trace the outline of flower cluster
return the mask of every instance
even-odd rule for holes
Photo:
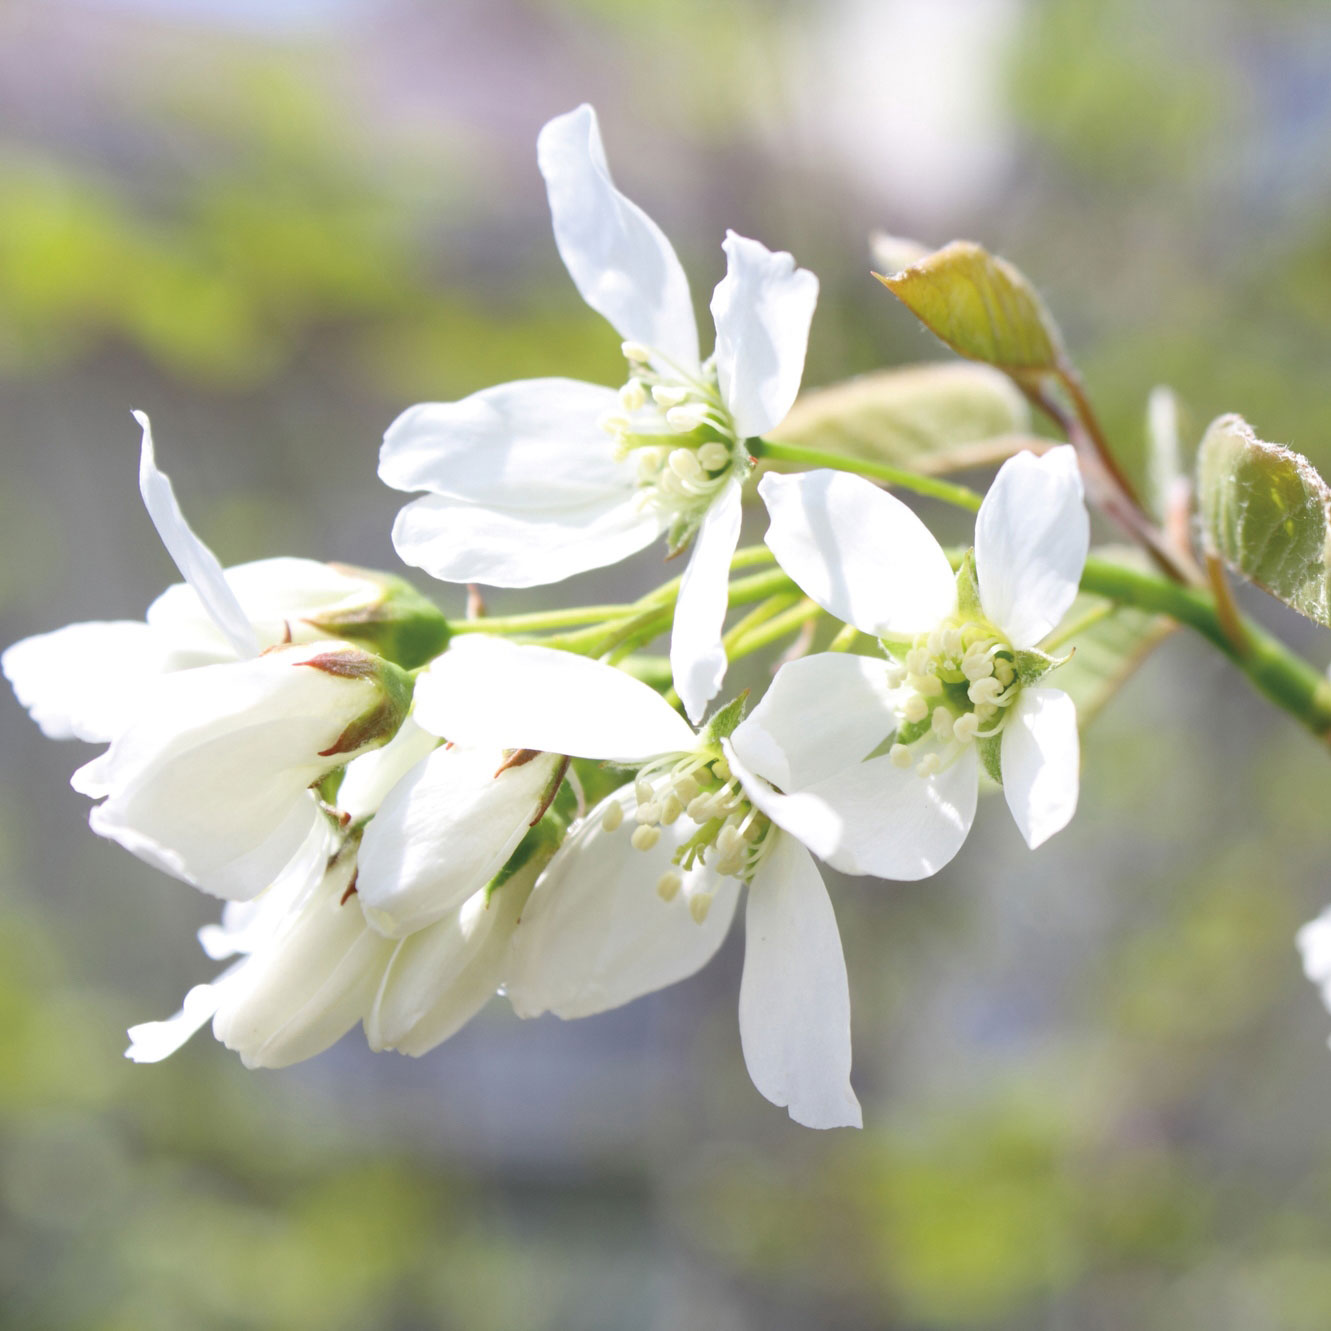
[[[752,441],[782,421],[797,394],[818,283],[788,256],[731,233],[723,244],[728,270],[712,296],[716,350],[701,361],[688,283],[665,236],[611,181],[593,111],[586,106],[550,122],[538,141],[559,250],[580,292],[622,337],[628,377],[618,390],[564,380],[520,381],[403,413],[385,436],[379,474],[392,487],[425,493],[400,511],[393,536],[400,557],[443,581],[526,587],[620,560],[664,535],[671,553],[693,547],[674,600],[669,662],[682,709],[593,644],[590,655],[488,632],[484,618],[454,624],[393,576],[287,558],[224,569],[185,523],[141,416],[143,502],[185,581],[163,592],[141,623],[82,623],[18,643],[3,655],[4,674],[47,735],[107,745],[73,780],[94,802],[91,827],[166,873],[225,901],[221,921],[199,937],[223,973],[189,992],[178,1015],[131,1030],[130,1058],[160,1060],[205,1024],[250,1066],[282,1066],[314,1055],[360,1022],[372,1047],[420,1055],[449,1037],[501,990],[518,1016],[588,1017],[690,976],[718,950],[744,898],[745,956],[738,1003],[743,1058],[761,1094],[810,1127],[859,1125],[861,1110],[851,1084],[850,989],[832,902],[815,860],[844,873],[909,880],[935,873],[959,851],[974,818],[982,771],[1001,784],[1018,829],[1032,848],[1066,825],[1077,803],[1079,739],[1071,700],[1041,681],[1059,663],[1040,648],[1077,595],[1089,530],[1077,461],[1067,446],[1005,462],[977,515],[973,552],[952,561],[909,508],[865,479],[830,471],[764,476],[757,488],[770,519],[765,541],[784,578],[869,649],[792,654],[751,709],[745,696],[715,707],[728,660],[723,631]],[[597,780],[601,797],[588,808],[579,774]]]

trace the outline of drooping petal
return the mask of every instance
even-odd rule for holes
[[[168,477],[157,468],[149,419],[145,413],[136,411],[132,414],[142,429],[140,469],[141,496],[161,540],[186,581],[193,588],[239,657],[257,656],[259,646],[251,625],[226,581],[220,564],[213,552],[197,537],[185,520]]]
[[[406,505],[397,515],[391,536],[398,555],[406,562],[445,582],[476,582],[492,586],[517,588],[551,584],[585,571],[617,563],[649,545],[665,528],[659,512],[642,506],[631,491],[588,505],[537,512],[500,510],[429,494]]]
[[[330,869],[318,889],[285,915],[265,943],[240,964],[212,1022],[215,1038],[239,1053],[247,1067],[284,1067],[326,1050],[368,1012],[394,944],[369,928],[354,896],[345,896],[355,869],[355,855],[347,854]]]
[[[1320,990],[1324,1004],[1331,1006],[1331,908],[1301,927],[1295,938],[1306,976]]]
[[[643,761],[661,754],[692,749],[697,739],[686,721],[652,688],[617,668],[589,658],[535,645],[521,646],[502,639],[478,634],[459,636],[417,681],[414,713],[417,723],[435,734],[461,744],[527,748],[598,760]]]
[[[128,726],[167,669],[170,656],[169,646],[143,622],[120,621],[80,623],[18,641],[0,655],[0,667],[18,699],[49,739],[75,738],[92,743],[107,743]]]
[[[726,672],[727,658],[721,640],[728,603],[729,569],[739,538],[742,517],[741,482],[736,479],[714,500],[702,522],[681,582],[672,630],[670,658],[675,687],[691,720],[697,725],[720,688]]]
[[[224,570],[224,577],[262,648],[285,642],[305,643],[328,637],[328,632],[308,621],[326,616],[350,615],[377,602],[383,593],[379,584],[352,571],[310,559],[279,557],[240,564]],[[147,610],[147,622],[172,642],[174,668],[214,663],[235,658],[235,652],[192,586],[177,583],[164,591]]]
[[[672,869],[671,856],[698,829],[686,816],[662,828],[659,843],[646,853],[633,849],[630,836],[635,799],[631,785],[607,796],[569,835],[538,882],[515,930],[507,993],[519,1017],[533,1017],[549,1011],[569,1020],[608,1010],[692,975],[714,955],[728,930],[737,899],[738,883],[701,867],[682,872],[683,884],[673,901],[663,901],[655,889],[663,874]],[[699,894],[713,896],[703,923],[696,923],[688,902]],[[603,825],[605,811],[616,803],[626,816],[626,824],[608,832]]]
[[[535,863],[516,872],[493,893],[483,889],[435,924],[409,935],[398,944],[364,1027],[371,1049],[392,1049],[418,1057],[452,1036],[476,1015],[498,990],[505,977],[512,935],[540,868]]]
[[[727,257],[727,274],[715,289],[710,306],[717,334],[715,358],[720,390],[741,438],[759,436],[784,420],[798,394],[804,366],[810,324],[818,294],[818,280],[812,272],[797,268],[790,253],[770,251],[760,243],[728,231],[723,247]]]
[[[767,474],[758,486],[772,519],[765,541],[787,573],[813,599],[838,618],[872,635],[905,638],[929,631],[956,608],[955,580],[943,550],[918,517],[898,500],[862,478],[824,469],[797,475]]]
[[[745,956],[739,1002],[739,1024],[745,1063],[756,1088],[774,1104],[787,1108],[791,1119],[811,1128],[861,1127],[863,1114],[850,1083],[851,1059],[850,998],[843,952],[831,901],[810,853],[792,837],[774,831],[775,843],[768,851],[751,886],[746,913]]]
[[[805,787],[779,793],[748,768],[733,743],[725,743],[732,768],[753,804],[820,858],[842,872],[905,881],[919,880],[937,872],[957,854],[973,822],[978,792],[978,763],[974,746],[966,748],[939,772],[923,778],[915,769],[898,769],[887,755],[845,766]]]
[[[1075,706],[1070,696],[1058,688],[1023,688],[1001,735],[1001,768],[1004,791],[1009,808],[1029,848],[1034,849],[1069,823],[1075,811],[1079,792],[1079,739]]]
[[[124,1056],[137,1063],[151,1064],[161,1061],[178,1051],[196,1033],[212,1020],[224,996],[227,977],[236,971],[235,967],[212,983],[196,985],[187,992],[180,1010],[168,1019],[137,1024],[127,1030],[130,1042]]]
[[[1030,648],[1058,624],[1076,596],[1089,546],[1089,523],[1075,451],[1066,444],[1039,456],[1025,451],[1005,461],[984,499],[976,519],[975,556],[982,605],[988,618],[1006,633],[1015,648]]]
[[[664,354],[684,371],[696,373],[699,361],[697,329],[687,279],[671,245],[654,221],[615,188],[607,163],[596,114],[590,105],[585,104],[546,123],[537,139],[538,164],[547,186],[556,243],[562,258],[583,299],[614,326],[621,336]]]
[[[362,908],[373,927],[390,938],[398,938],[441,919],[486,885],[503,866],[544,805],[561,760],[548,753],[500,772],[505,757],[501,747],[466,748],[459,746],[435,750],[396,784],[365,831],[360,851],[358,889]]]
[[[510,382],[487,388],[457,402],[420,404],[404,411],[386,431],[379,459],[379,477],[385,484],[402,491],[420,490],[503,510],[539,513],[545,510],[582,507],[634,487],[636,464],[615,458],[614,443],[599,422],[609,412],[623,412],[614,389],[558,377]]]
[[[376,680],[341,676],[307,664],[329,649],[351,654],[344,643],[275,650],[255,659],[179,672],[160,679],[153,702],[104,754],[75,773],[74,787],[93,798],[108,797],[90,814],[91,827],[150,863],[214,895],[238,899],[249,898],[272,882],[305,842],[320,814],[309,785],[355,754],[332,752],[351,723],[378,707],[384,698]]]

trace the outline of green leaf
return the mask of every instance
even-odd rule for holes
[[[894,275],[876,275],[936,336],[963,356],[993,365],[1018,378],[1034,378],[1060,368],[1065,360],[1059,331],[1033,286],[1015,267],[971,241],[955,241]]]
[[[1323,625],[1331,626],[1331,490],[1308,460],[1294,451],[1258,440],[1244,420],[1229,414],[1211,423],[1198,453],[1197,480],[1202,531],[1206,548],[1228,566],[1303,615]]]
[[[780,425],[768,433],[770,439],[886,463],[933,475],[998,461],[1030,443],[1030,408],[1008,377],[984,366],[944,363],[885,370],[805,393]]]
[[[1077,597],[1064,620],[1066,629],[1058,636],[1073,653],[1071,659],[1048,678],[1049,686],[1063,689],[1075,700],[1079,725],[1085,728],[1160,642],[1177,627],[1170,618],[1113,603],[1084,592]]]

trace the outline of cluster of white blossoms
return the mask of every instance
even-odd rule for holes
[[[1057,663],[1038,649],[1075,598],[1089,542],[1081,479],[1070,447],[1005,462],[977,515],[974,550],[957,569],[911,510],[864,479],[826,471],[762,478],[769,548],[785,574],[830,616],[874,640],[871,655],[829,651],[786,660],[751,710],[743,697],[711,710],[726,668],[722,632],[751,439],[782,420],[798,389],[817,282],[789,258],[732,234],[725,241],[728,269],[712,300],[717,350],[700,363],[688,285],[666,238],[611,182],[593,112],[585,106],[546,125],[538,144],[561,253],[581,293],[624,338],[629,380],[619,391],[556,379],[507,384],[456,403],[413,407],[388,430],[379,473],[393,487],[428,492],[401,510],[393,535],[401,557],[444,580],[526,587],[625,558],[665,532],[672,550],[694,546],[675,609],[669,662],[688,721],[659,691],[607,661],[486,633],[484,618],[454,626],[397,578],[285,558],[225,570],[186,525],[143,425],[141,488],[149,513],[185,580],[155,601],[143,623],[78,624],[16,644],[3,655],[4,673],[47,735],[108,745],[73,780],[94,801],[92,828],[168,874],[226,901],[221,921],[199,937],[223,973],[189,992],[178,1015],[131,1030],[130,1058],[157,1061],[206,1024],[250,1066],[281,1066],[315,1055],[360,1022],[371,1047],[419,1055],[452,1035],[498,992],[521,1017],[597,1014],[694,974],[718,949],[744,896],[747,937],[738,1011],[743,1057],[756,1087],[800,1123],[820,1128],[861,1123],[852,1085],[849,984],[833,907],[815,858],[844,873],[910,880],[935,873],[957,853],[973,821],[982,768],[999,781],[1023,837],[1034,848],[1065,825],[1077,804],[1079,743],[1071,700],[1040,681]],[[577,765],[610,791],[585,808]]]

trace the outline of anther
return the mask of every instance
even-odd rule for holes
[[[905,662],[906,669],[913,674],[923,676],[929,672],[930,656],[926,649],[916,646],[906,653]]]
[[[661,875],[656,885],[656,892],[662,900],[668,902],[674,899],[680,890],[683,881],[682,876],[677,870],[671,869]]]
[[[976,704],[993,703],[1003,691],[1003,686],[997,678],[991,675],[972,682],[967,691],[967,695],[971,702]]]
[[[956,718],[952,728],[953,734],[958,741],[965,743],[974,739],[981,723],[973,712],[964,714]]]
[[[619,389],[619,400],[625,411],[631,413],[641,410],[647,403],[647,394],[642,382],[636,379],[631,379]]]
[[[918,692],[926,697],[942,695],[943,690],[942,681],[934,674],[926,674],[913,681]]]
[[[1015,670],[1011,662],[1007,658],[999,657],[995,660],[994,673],[1004,688],[1011,683],[1015,677]]]
[[[624,819],[624,810],[622,805],[617,801],[608,805],[602,816],[602,827],[608,832],[613,832],[620,827]]]
[[[697,453],[698,460],[707,471],[717,471],[727,466],[730,460],[730,451],[725,445],[715,441],[711,441],[700,446]]]
[[[941,766],[941,760],[937,752],[929,752],[922,757],[916,769],[919,776],[928,777],[937,773]]]
[[[641,825],[636,828],[631,839],[634,849],[645,852],[654,848],[660,837],[660,832],[658,827],[650,825]]]
[[[913,724],[924,720],[929,712],[929,707],[925,698],[919,692],[911,694],[905,701],[902,710],[903,716],[906,721]]]
[[[676,448],[669,453],[668,464],[671,471],[682,480],[688,481],[702,478],[702,468],[696,453],[692,449],[682,448]]]
[[[683,811],[683,805],[677,795],[671,791],[666,798],[661,807],[660,818],[661,823],[665,825],[672,825],[678,818]]]
[[[700,892],[691,896],[688,903],[691,916],[697,924],[701,925],[706,919],[712,903],[712,894]]]
[[[687,387],[675,385],[655,385],[651,391],[651,396],[656,405],[664,410],[676,407],[687,401],[690,395],[690,391]]]
[[[994,666],[992,661],[986,653],[972,653],[963,660],[961,666],[962,673],[969,681],[973,682],[992,676],[994,672]]]
[[[705,421],[708,411],[706,404],[700,403],[691,403],[670,408],[665,414],[667,423],[671,429],[678,433],[685,434],[690,433],[699,428]]]
[[[908,768],[912,765],[913,759],[912,753],[906,745],[899,743],[894,743],[889,751],[890,760],[894,766],[903,770]]]
[[[953,717],[950,711],[944,706],[940,705],[933,710],[931,721],[932,731],[939,740],[944,741],[951,738],[953,727]]]
[[[661,807],[656,801],[652,800],[638,806],[635,815],[636,822],[641,825],[653,825],[659,822],[661,817]]]
[[[706,822],[712,813],[712,797],[706,793],[702,793],[693,798],[687,805],[686,811],[690,819],[699,823]]]
[[[650,362],[651,356],[650,349],[641,343],[629,340],[622,343],[621,350],[626,359],[633,363],[646,364]]]

